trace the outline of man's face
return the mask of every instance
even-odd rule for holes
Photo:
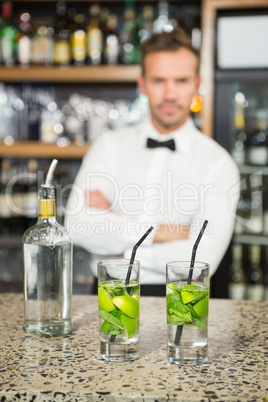
[[[156,129],[161,133],[166,134],[178,128],[185,123],[189,116],[190,112],[190,107],[193,96],[197,93],[200,82],[200,78],[197,72],[197,58],[192,52],[185,48],[176,51],[158,52],[147,55],[144,62],[145,66],[145,74],[139,78],[139,87],[142,93],[147,95],[152,115],[152,122]]]

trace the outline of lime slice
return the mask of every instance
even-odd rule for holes
[[[136,318],[139,314],[139,303],[137,299],[133,297],[126,295],[124,296],[117,296],[112,299],[112,303],[124,313],[128,316],[132,318]]]
[[[99,286],[98,290],[99,308],[105,311],[109,312],[115,309],[115,308],[111,300],[109,295],[105,290],[103,287]]]
[[[182,290],[181,292],[181,296],[182,298],[183,304],[186,304],[194,300],[195,297],[193,293],[186,291]]]
[[[135,298],[139,303],[140,301],[140,296],[136,294],[135,294],[131,297]]]
[[[125,315],[122,315],[121,317],[121,321],[124,327],[126,334],[127,339],[131,338],[136,332],[138,328],[138,321]]]
[[[191,291],[195,291],[198,290],[198,287],[194,285],[185,285],[181,291],[181,296],[184,304],[186,304],[194,300],[195,298],[195,296],[193,292]]]
[[[206,317],[208,314],[208,297],[204,297],[206,298],[201,299],[198,303],[193,306],[194,311],[200,316],[198,317]]]

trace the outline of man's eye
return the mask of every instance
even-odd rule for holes
[[[178,82],[176,83],[183,84],[188,82],[188,79],[187,78],[183,78],[176,81]]]

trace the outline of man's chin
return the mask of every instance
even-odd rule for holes
[[[163,119],[162,118],[159,122],[164,129],[172,131],[174,130],[181,126],[181,125],[185,122],[180,119],[172,118],[172,116],[168,116],[167,118]]]

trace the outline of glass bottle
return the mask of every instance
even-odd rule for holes
[[[241,92],[236,92],[234,99],[234,118],[235,134],[235,138],[233,148],[231,152],[233,158],[238,165],[242,165],[245,164],[246,158],[246,148],[247,136],[245,128],[245,122],[244,109],[246,106],[246,100],[245,95]]]
[[[89,64],[96,65],[100,65],[102,61],[103,49],[103,34],[101,29],[100,12],[101,11],[99,5],[95,4],[89,8],[90,19],[89,24],[87,28],[87,55]]]
[[[256,124],[254,129],[250,137],[250,143],[248,149],[248,163],[252,165],[267,166],[268,164],[268,121],[265,109],[258,109],[256,119]]]
[[[170,19],[169,16],[169,4],[167,0],[159,0],[158,5],[158,16],[154,23],[153,31],[156,33],[165,32],[171,32],[177,24],[177,21],[174,19]]]
[[[192,44],[195,48],[200,49],[201,49],[202,41],[201,22],[200,17],[200,11],[198,7],[193,7],[192,10],[192,21],[191,38]]]
[[[53,51],[54,43],[53,41],[54,31],[52,27],[47,27],[44,25],[37,27],[32,38],[31,45],[31,60],[32,64],[37,65],[44,65],[51,66],[53,63]]]
[[[54,64],[58,65],[61,67],[65,67],[69,65],[71,60],[70,35],[70,32],[68,26],[67,11],[65,2],[58,2],[56,6],[56,10],[57,16],[54,28]]]
[[[264,301],[268,301],[268,246],[266,245],[261,247],[261,263],[263,274],[264,295]]]
[[[150,5],[145,5],[142,9],[142,14],[139,19],[141,19],[140,20],[139,26],[140,24],[139,33],[140,42],[142,43],[145,40],[149,39],[153,32],[154,16],[154,8]]]
[[[72,56],[73,61],[74,65],[79,65],[77,66],[85,65],[87,52],[86,33],[84,26],[85,20],[85,18],[83,14],[79,14],[75,15],[74,19],[76,26],[72,34],[71,40]]]
[[[264,297],[264,293],[263,276],[261,266],[261,249],[260,245],[255,244],[247,245],[248,249],[248,261],[246,265],[247,276],[246,297],[249,300],[258,301],[262,301]]]
[[[241,300],[245,299],[245,294],[246,288],[245,277],[243,269],[242,256],[242,246],[239,244],[234,244],[232,248],[232,262],[230,270],[230,277],[228,287],[228,295],[230,299]]]
[[[12,67],[16,61],[16,41],[17,29],[13,26],[12,21],[12,2],[4,2],[2,5],[2,23],[0,29],[0,63],[8,67]]]
[[[55,189],[52,184],[52,176],[58,160],[53,160],[47,176],[46,182],[40,186],[39,193],[39,217],[36,225],[28,229],[24,234],[22,239],[24,256],[24,319],[23,328],[26,332],[48,337],[57,336],[61,336],[67,334],[72,330],[71,313],[72,283],[72,240],[66,229],[57,222],[55,216]]]
[[[114,14],[110,14],[107,19],[106,31],[104,37],[104,48],[105,64],[111,65],[115,65],[118,64],[119,56],[119,44],[118,23],[118,19],[116,15]]]
[[[263,229],[262,231],[264,235],[268,235],[268,177],[264,175],[263,180],[263,206],[262,221]],[[267,262],[268,264],[268,259]]]
[[[120,34],[119,38],[120,44],[120,58],[124,64],[135,64],[139,62],[140,58],[140,46],[139,27],[139,23],[136,17],[134,8],[130,7],[126,7],[124,11],[124,20]]]
[[[23,68],[28,68],[31,62],[31,44],[32,30],[31,17],[30,13],[26,10],[25,10],[20,13],[19,17],[18,28],[19,26],[18,43],[18,61],[20,65]]]

